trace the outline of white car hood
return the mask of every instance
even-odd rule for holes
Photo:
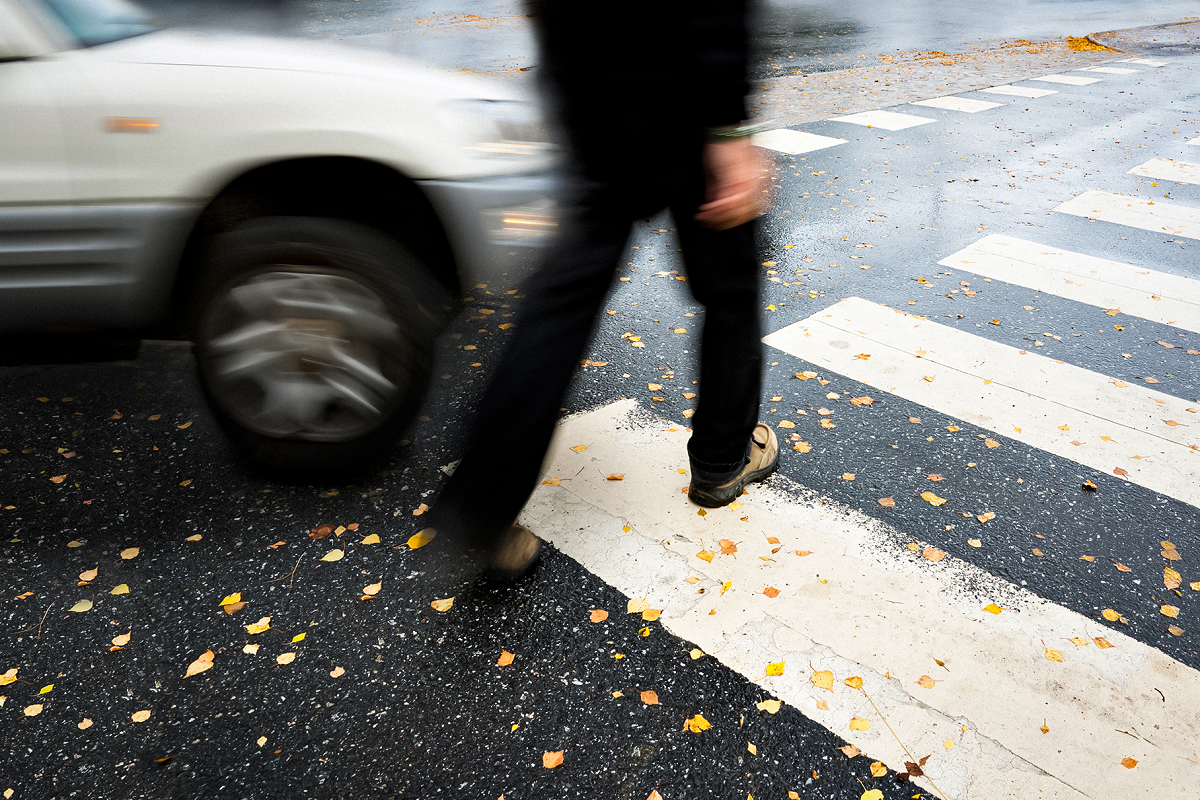
[[[406,94],[420,94],[439,99],[466,98],[528,100],[528,96],[503,85],[477,77],[439,74],[430,66],[382,52],[307,40],[178,29],[169,29],[124,40],[91,49],[95,56],[125,63],[202,66],[223,68],[276,70],[339,75],[395,85],[402,81]]]

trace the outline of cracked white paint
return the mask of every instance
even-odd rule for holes
[[[522,522],[630,597],[646,597],[666,628],[818,722],[897,771],[907,758],[867,699],[872,699],[913,756],[931,755],[926,770],[950,800],[994,798],[1200,798],[1200,674],[1148,646],[951,557],[934,564],[907,549],[912,537],[856,511],[834,504],[779,476],[751,490],[740,509],[709,509],[703,517],[680,490],[687,482],[686,430],[639,410],[633,401],[622,401],[563,421],[546,464],[546,473],[565,479],[559,487],[540,486],[521,515]],[[834,692],[817,688],[809,681],[813,669],[834,671]],[[1105,636],[1115,647],[1074,646],[1069,638]],[[784,676],[765,678],[765,664],[784,660]],[[856,733],[847,726],[854,715],[870,720],[870,730]],[[737,555],[720,556],[719,538],[738,542]],[[862,676],[865,695],[842,684],[853,675]],[[1047,646],[1063,652],[1062,664],[1043,657]],[[702,548],[718,553],[710,564],[695,556]],[[939,682],[930,690],[915,683],[924,674]],[[1132,771],[1119,764],[1127,756],[1140,761]],[[997,616],[982,610],[991,602],[1005,609]],[[761,594],[766,585],[780,590],[775,600]],[[625,474],[621,482],[604,479],[613,472]],[[986,529],[970,532],[986,541]],[[568,448],[589,443],[581,454]]]

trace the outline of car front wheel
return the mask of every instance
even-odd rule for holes
[[[374,229],[347,221],[321,218],[278,217],[256,220],[212,239],[201,280],[195,342],[200,381],[216,418],[243,457],[273,472],[295,477],[330,478],[351,474],[367,467],[388,451],[419,408],[428,384],[442,291],[415,257],[399,243]]]

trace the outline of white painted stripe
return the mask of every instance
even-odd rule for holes
[[[1200,507],[1200,451],[1200,415],[1186,412],[1190,405],[1181,399],[1152,390],[1131,377],[1120,387],[1113,378],[1009,346],[857,298],[850,298],[764,338],[768,345],[866,384],[1107,474],[1121,467],[1133,483]]]
[[[909,105],[922,106],[968,113],[975,113],[993,108],[1000,107],[1004,104],[954,96],[944,96],[913,102]]]
[[[973,273],[1105,309],[1119,308],[1122,315],[1130,315],[1200,333],[1200,281],[1136,266],[1063,250],[1009,236],[989,235],[966,248],[939,261],[940,265]]]
[[[1121,75],[1135,74],[1140,72],[1140,70],[1114,67],[1087,67],[1080,68],[1074,71],[1080,71],[1102,73],[1106,74]]]
[[[1027,98],[1038,98],[1058,93],[1056,90],[1043,89],[1034,87],[1029,87],[1010,85],[1000,85],[988,88],[985,88],[979,91],[1005,95],[1026,97]]]
[[[1137,228],[1154,232],[1200,239],[1200,209],[1192,207],[1146,200],[1132,196],[1096,190],[1090,190],[1056,207],[1055,211]]]
[[[1200,136],[1199,136],[1189,140],[1188,144],[1193,145],[1200,145]]]
[[[844,143],[848,140],[838,138],[822,136],[802,131],[787,129],[775,129],[758,134],[753,137],[753,143],[758,146],[790,154],[797,154],[815,151]]]
[[[520,520],[630,598],[646,598],[666,628],[769,692],[897,771],[909,760],[886,726],[918,757],[932,754],[924,769],[950,800],[1129,798],[1194,798],[1200,778],[1195,746],[1200,734],[1200,674],[1156,650],[950,556],[934,564],[908,551],[909,536],[860,512],[829,502],[781,477],[751,488],[738,509],[709,509],[703,518],[679,490],[687,481],[686,430],[638,411],[631,400],[563,420],[546,464],[549,475],[573,478],[556,487],[539,486]],[[833,690],[819,689],[810,681],[814,670],[832,670]],[[708,711],[703,697],[679,697],[688,715]],[[1069,638],[1103,636],[1114,647],[1074,646]],[[954,535],[980,537],[987,548],[998,544],[979,526]],[[953,497],[943,508],[947,520],[963,524]],[[737,555],[719,555],[721,538],[738,543]],[[766,665],[783,661],[784,675],[765,678]],[[869,731],[849,730],[853,716],[869,721]],[[863,678],[862,693],[843,684],[852,675]],[[1062,651],[1062,663],[1044,658],[1046,647]],[[717,553],[710,564],[695,556],[703,548]],[[930,690],[916,684],[924,674],[937,681]],[[1005,609],[997,616],[981,610],[991,602]],[[1135,770],[1121,766],[1123,756],[1139,760]],[[761,593],[768,585],[780,591],[774,600]],[[603,479],[613,471],[625,474],[622,482]],[[747,723],[767,712],[749,710]],[[746,739],[755,740],[753,724],[745,728]],[[568,448],[587,443],[583,454]]]
[[[1130,174],[1190,184],[1200,184],[1200,164],[1191,162],[1162,158],[1154,158],[1128,171]]]
[[[876,110],[844,116],[833,117],[827,118],[831,121],[838,121],[871,127],[875,127],[891,131],[896,131],[924,124],[935,122],[936,120],[929,118],[880,110]]]
[[[1102,81],[1098,78],[1089,78],[1081,76],[1056,74],[1045,76],[1036,77],[1029,79],[1031,80],[1079,86],[1086,85]]]
[[[1117,61],[1116,63],[1129,63],[1143,65],[1153,67],[1159,67],[1166,66],[1169,62],[1168,61],[1144,59],[1135,57],[1136,58],[1122,59]]]

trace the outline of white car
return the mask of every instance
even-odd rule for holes
[[[441,74],[384,54],[296,40],[157,29],[127,0],[0,0],[0,332],[55,330],[166,331],[194,341],[198,372],[213,413],[240,452],[260,465],[313,475],[355,469],[389,448],[417,410],[427,387],[434,335],[463,288],[481,283],[514,285],[552,232],[555,154],[532,102],[510,91],[470,77]]]

